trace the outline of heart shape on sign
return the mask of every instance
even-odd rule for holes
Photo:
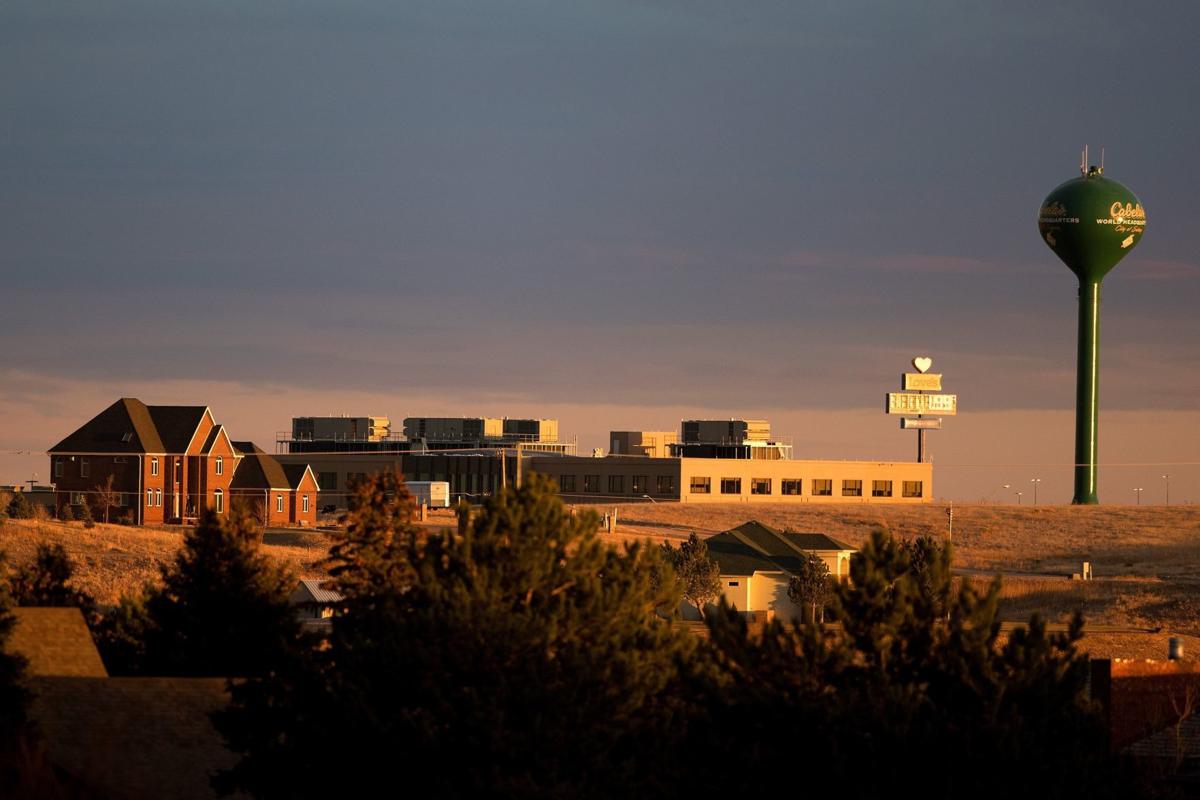
[[[912,360],[913,366],[921,373],[926,373],[932,365],[932,359],[928,357],[917,357]]]

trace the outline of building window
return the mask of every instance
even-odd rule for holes
[[[337,489],[337,472],[322,472],[318,474],[318,482],[322,491],[329,491]]]
[[[690,478],[690,493],[695,494],[709,494],[711,491],[711,478],[707,477],[694,477]]]
[[[217,514],[220,514],[224,512],[224,498],[222,489],[217,489],[214,493],[214,509]]]
[[[741,494],[741,478],[722,478],[720,484],[722,494]]]
[[[599,492],[599,488],[600,484],[599,475],[584,475],[584,487],[582,491],[592,493]]]
[[[71,496],[71,505],[80,506],[84,505],[86,501],[85,493],[73,493]]]
[[[56,459],[54,467],[54,476],[58,478],[63,476],[63,461],[60,459]]]
[[[863,488],[861,480],[851,480],[847,479],[842,481],[842,496],[853,497],[861,497]]]
[[[656,484],[657,494],[663,495],[670,494],[674,494],[676,490],[675,480],[673,475],[659,475],[656,479]]]
[[[576,491],[576,475],[560,475],[558,478],[560,492],[567,493]]]
[[[128,503],[128,498],[127,493],[119,492],[114,495],[115,505],[122,507],[127,507]]]
[[[772,480],[769,478],[751,478],[751,495],[768,495],[772,494]]]
[[[739,581],[729,581],[728,584],[729,587],[737,587],[741,584],[740,583]]]
[[[904,481],[902,486],[903,496],[909,498],[918,498],[923,497],[923,481]]]
[[[781,482],[781,494],[786,495],[800,495],[802,492],[802,479],[783,479]]]
[[[150,472],[151,476],[159,476],[159,459],[156,457],[152,457],[150,465]]]
[[[309,495],[302,495],[302,513],[309,513]]]
[[[215,460],[215,475],[223,475],[223,459],[221,456],[217,456]]]
[[[635,494],[640,495],[647,491],[648,481],[648,477],[645,476],[636,475],[632,477],[631,492]]]
[[[123,456],[116,456],[113,460],[114,463],[127,463],[127,457]]]
[[[284,499],[282,494],[276,496],[276,509],[277,513],[284,513]]]
[[[892,481],[882,480],[873,480],[872,497],[892,497]]]
[[[90,476],[90,467],[89,460],[83,457],[80,461],[80,477],[86,478]]]
[[[155,489],[155,507],[162,507],[162,489]]]
[[[608,479],[608,490],[610,494],[620,494],[624,493],[624,476],[616,475],[610,475]]]
[[[832,479],[813,479],[812,484],[812,496],[832,496]]]
[[[146,507],[153,507],[153,490],[147,488],[146,493]]]

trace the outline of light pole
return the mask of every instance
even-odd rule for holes
[[[1137,501],[1136,499],[1136,504],[1140,506],[1140,501],[1141,493],[1143,492],[1143,488],[1134,488],[1136,495]]]
[[[1018,505],[1021,505],[1022,501],[1022,494],[1023,494],[1020,490],[1015,493],[1018,501]]]
[[[1165,474],[1161,476],[1165,483],[1165,505],[1169,505],[1169,482],[1170,474]]]
[[[1034,488],[1033,505],[1037,506],[1037,495],[1038,485],[1043,479],[1036,477],[1030,480]]]
[[[1005,483],[1007,484],[1003,484],[1003,489],[1007,491],[1011,488],[1011,484]]]

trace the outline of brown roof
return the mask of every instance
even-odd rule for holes
[[[168,453],[184,453],[202,421],[207,408],[203,406],[157,406],[149,406],[149,411],[160,438]]]
[[[232,767],[237,760],[213,726],[209,715],[228,704],[227,681],[221,678],[161,678],[37,677],[28,682],[35,695],[30,713],[45,743],[47,755],[55,765],[105,796],[129,798],[215,798],[210,779],[216,772]]]
[[[78,608],[19,607],[14,610],[16,621],[8,646],[13,651],[25,657],[28,662],[26,674],[31,677],[53,676],[106,677],[107,673],[81,612]]]
[[[148,407],[137,398],[121,398],[49,450],[50,452],[105,453],[167,453],[157,430]]]
[[[298,489],[306,471],[310,468],[308,464],[288,464],[282,466],[292,489]]]
[[[262,453],[266,452],[251,441],[240,440],[235,442],[231,440],[231,444],[236,451],[241,454]]]
[[[294,487],[288,475],[278,461],[271,456],[263,453],[249,453],[241,459],[230,485],[232,489],[290,489]]]

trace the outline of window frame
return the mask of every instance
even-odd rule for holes
[[[624,483],[625,475],[614,475],[610,474],[608,477],[608,494],[625,494]]]
[[[815,478],[810,480],[811,491],[811,495],[815,497],[833,497],[833,479],[829,478]]]
[[[872,497],[894,497],[894,488],[892,480],[872,480]]]
[[[284,496],[281,494],[276,494],[276,513],[280,514],[284,513]]]
[[[219,455],[215,457],[214,464],[214,475],[223,475],[223,468],[224,464],[222,456]]]
[[[923,480],[915,481],[902,481],[902,497],[909,498],[923,498]],[[909,488],[915,486],[915,494]]]
[[[691,476],[689,486],[689,494],[711,494],[712,480],[710,476]]]
[[[559,489],[560,493],[572,493],[576,492],[576,480],[577,476],[575,474],[567,475],[563,474],[558,476]]]
[[[214,502],[214,510],[216,514],[224,514],[224,493],[222,489],[218,488],[213,492]]]
[[[781,496],[801,496],[803,489],[803,479],[799,478],[785,478],[781,480]],[[794,488],[794,491],[788,491],[789,488]],[[791,484],[795,485],[790,487]]]
[[[80,478],[86,478],[90,477],[90,461],[86,458],[80,458]]]
[[[670,495],[676,493],[675,475],[658,475],[656,478],[656,494],[663,495]],[[667,489],[663,489],[664,480],[666,483]]]
[[[723,495],[742,495],[741,491],[742,481],[741,477],[722,477],[720,480],[720,493]]]
[[[150,476],[155,477],[159,475],[159,457],[152,457],[150,461]]]
[[[751,495],[768,496],[773,495],[773,479],[769,478],[751,478],[750,479]],[[765,484],[765,491],[760,491],[760,488]]]
[[[863,497],[863,481],[860,479],[842,479],[841,497]]]

